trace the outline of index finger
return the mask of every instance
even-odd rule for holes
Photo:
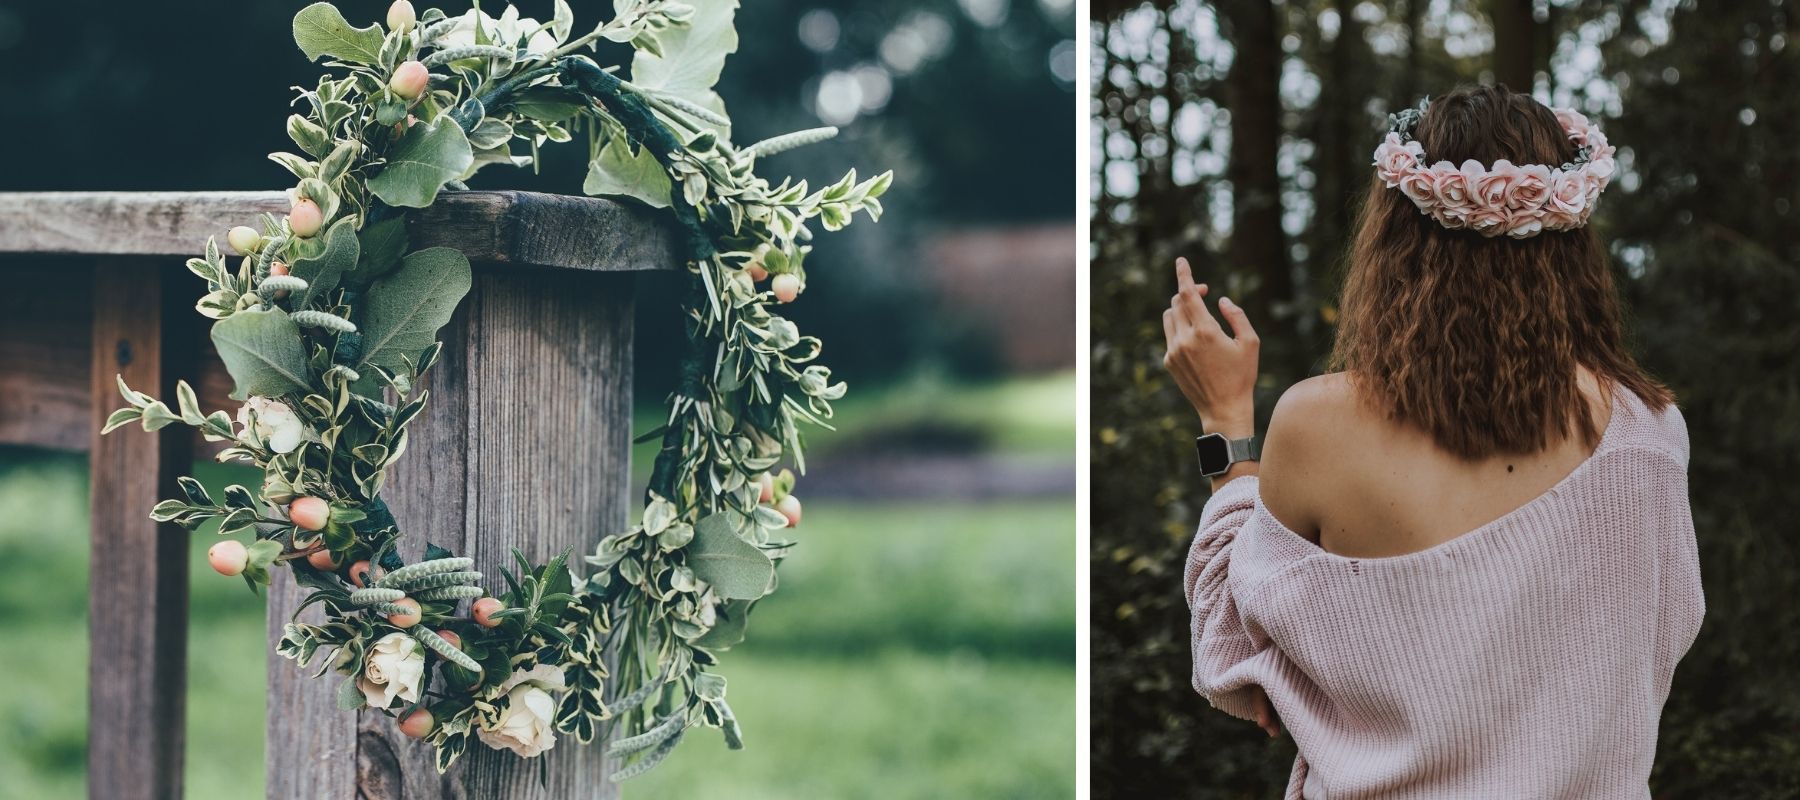
[[[1194,287],[1195,283],[1190,265],[1185,256],[1176,260],[1175,268],[1178,291],[1185,291]]]

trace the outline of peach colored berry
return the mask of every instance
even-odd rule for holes
[[[288,217],[289,226],[296,237],[308,238],[316,234],[321,228],[324,222],[322,212],[317,203],[308,198],[300,198],[293,204]]]
[[[392,31],[407,32],[413,29],[417,21],[417,15],[414,6],[407,0],[396,0],[388,9],[386,19],[388,28]]]
[[[387,615],[388,621],[397,627],[408,628],[418,624],[422,619],[422,613],[418,600],[409,597],[394,601],[393,605],[400,606],[408,609],[408,613],[396,613]]]
[[[783,273],[774,277],[771,283],[771,289],[778,300],[782,303],[792,302],[801,293],[801,284],[798,276],[791,273]]]
[[[335,571],[339,565],[329,549],[321,549],[310,553],[307,557],[308,563],[314,568],[325,571]]]
[[[461,639],[459,635],[453,631],[446,629],[433,631],[439,636],[456,648],[461,649]]]
[[[308,496],[294,499],[288,509],[289,519],[299,528],[309,531],[317,531],[326,527],[330,518],[330,507],[322,498]]]
[[[273,261],[270,266],[270,274],[274,276],[284,276],[288,275],[290,271],[288,265],[280,261]]]
[[[372,567],[369,561],[364,560],[352,563],[348,571],[348,577],[351,583],[359,588],[365,588],[364,576],[373,577],[372,571]]]
[[[493,628],[503,623],[504,619],[494,619],[491,615],[504,609],[504,604],[496,598],[490,597],[484,597],[475,601],[471,608],[472,614],[476,622],[484,627]]]
[[[398,727],[403,734],[413,738],[423,738],[431,732],[435,722],[431,713],[423,708],[418,708],[400,719]]]
[[[788,527],[797,527],[801,521],[802,511],[801,504],[796,495],[788,494],[775,504],[775,509],[788,519]]]
[[[752,263],[746,268],[753,282],[760,282],[768,278],[769,273],[765,267],[759,263]]]
[[[430,78],[429,70],[418,60],[409,60],[397,66],[389,83],[389,89],[396,95],[407,100],[415,100],[423,94]]]
[[[760,488],[759,503],[766,504],[773,502],[775,494],[775,485],[773,476],[767,472],[763,472],[759,478]]]
[[[262,236],[254,229],[247,226],[237,226],[230,229],[227,234],[227,242],[238,254],[247,254],[255,252],[262,246]]]
[[[209,563],[214,570],[225,576],[235,576],[241,574],[247,566],[248,555],[247,549],[241,542],[234,540],[224,540],[213,545],[208,552]]]

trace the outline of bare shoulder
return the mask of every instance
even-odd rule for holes
[[[1265,506],[1284,526],[1315,539],[1324,499],[1331,489],[1330,465],[1340,462],[1340,451],[1355,447],[1353,432],[1365,427],[1367,412],[1360,407],[1350,375],[1331,373],[1302,380],[1285,391],[1274,408],[1264,440],[1260,469],[1259,487]]]
[[[1319,433],[1328,431],[1360,415],[1351,377],[1343,373],[1328,373],[1299,381],[1282,394],[1272,414],[1270,425],[1270,436],[1275,437],[1278,427],[1284,436],[1304,441]]]

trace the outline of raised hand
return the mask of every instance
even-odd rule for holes
[[[1182,393],[1199,415],[1206,430],[1235,438],[1251,436],[1254,431],[1253,391],[1257,379],[1260,342],[1243,309],[1227,298],[1218,299],[1219,311],[1230,327],[1229,336],[1205,305],[1208,286],[1195,283],[1188,260],[1179,258],[1175,267],[1178,288],[1162,318],[1167,348],[1164,363]]]

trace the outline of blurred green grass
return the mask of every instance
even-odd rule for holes
[[[921,449],[998,452],[1025,457],[1075,459],[1074,420],[1077,377],[1072,370],[977,384],[959,382],[927,371],[878,387],[851,386],[845,398],[833,404],[835,430],[808,426],[802,431],[810,461],[884,451],[916,451]],[[640,404],[634,414],[634,433],[642,435],[656,430],[666,418],[666,408],[659,403]],[[649,440],[633,447],[633,472],[638,485],[645,484],[659,443]]]
[[[809,502],[799,550],[783,566],[782,591],[758,607],[749,642],[727,655],[724,670],[750,749],[729,753],[713,731],[699,731],[661,768],[627,786],[626,795],[657,797],[1010,798],[1068,796],[1074,782],[1074,501],[1066,498],[995,504]],[[14,624],[0,641],[0,671],[9,684],[0,698],[0,721],[10,742],[0,753],[5,796],[42,798],[81,797],[85,792],[87,518],[85,461],[79,456],[0,448],[0,612]],[[203,531],[193,541],[186,781],[189,798],[240,798],[261,795],[264,638],[261,600],[207,569],[204,552],[214,539]],[[923,379],[869,394],[839,411],[857,427],[834,434],[847,447],[868,430],[901,431],[926,415],[975,430],[983,447],[1038,454],[1073,453],[1074,380],[1070,375],[970,387]],[[211,486],[245,479],[235,469],[202,463],[200,477]]]

